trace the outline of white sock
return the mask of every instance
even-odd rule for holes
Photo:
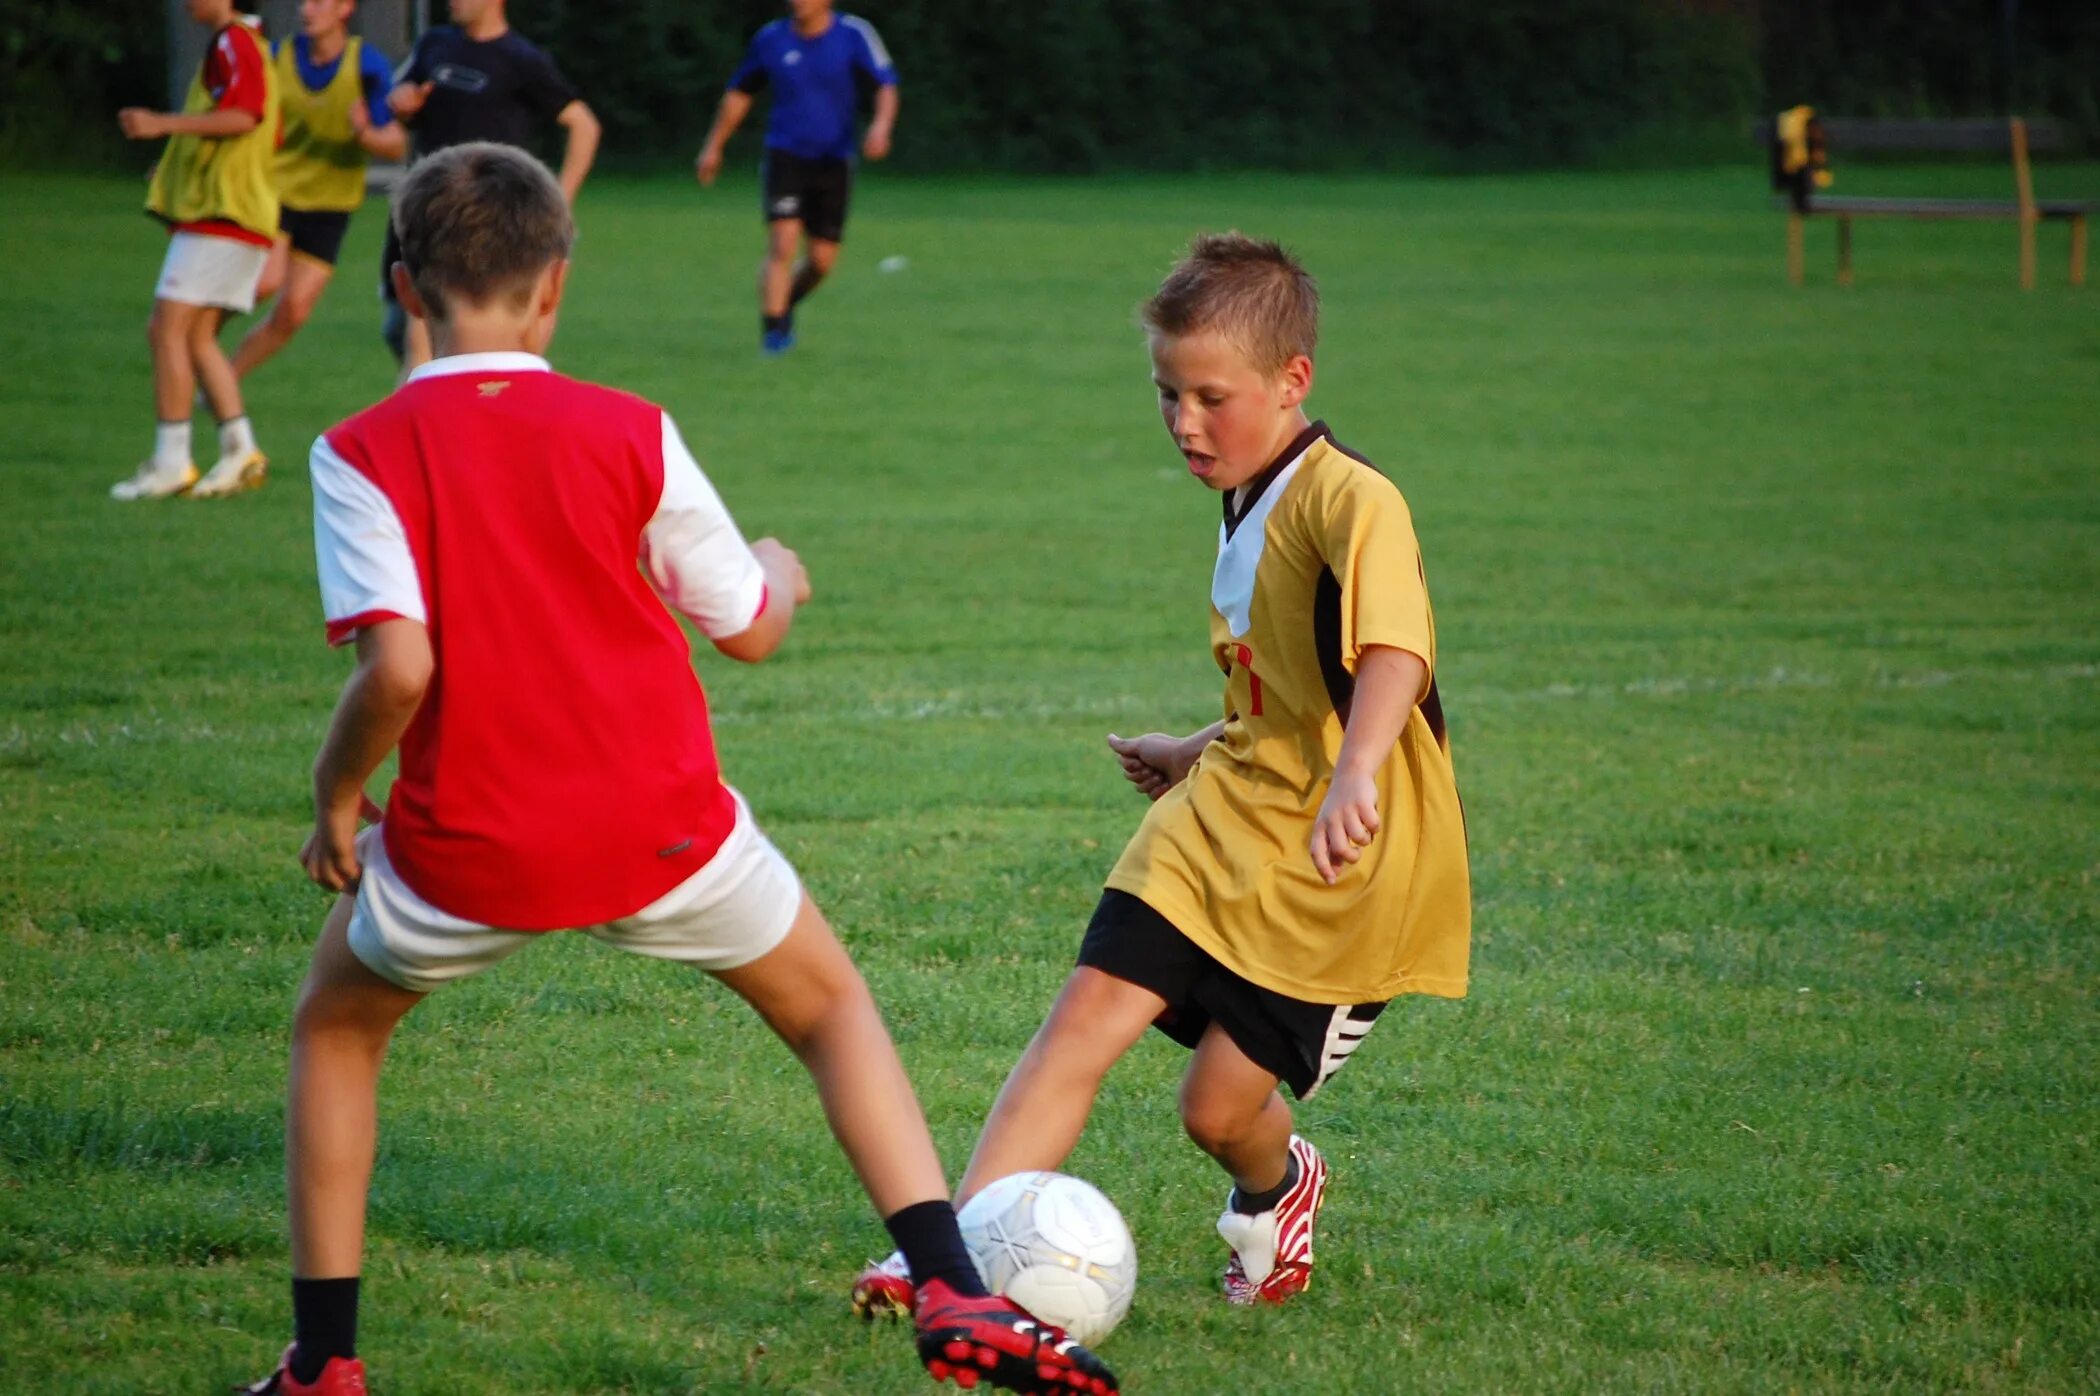
[[[179,470],[189,463],[191,446],[191,423],[187,420],[179,422],[157,422],[152,463],[159,470]]]
[[[220,456],[244,456],[258,450],[249,419],[245,414],[221,423],[219,427]]]

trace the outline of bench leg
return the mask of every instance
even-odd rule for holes
[[[1788,216],[1787,233],[1787,262],[1789,282],[1796,286],[1802,285],[1804,280],[1804,219],[1799,212],[1790,212]]]
[[[1838,263],[1837,280],[1839,285],[1850,287],[1853,283],[1852,242],[1852,218],[1848,215],[1840,215],[1838,219],[1837,234]]]
[[[2082,287],[2085,282],[2087,247],[2087,217],[2080,213],[2071,219],[2069,278],[2072,287]]]
[[[2036,218],[2024,215],[2020,219],[2020,283],[2023,290],[2032,290],[2035,283],[2035,260],[2036,256],[2035,237]]]

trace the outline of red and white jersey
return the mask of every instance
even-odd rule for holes
[[[496,927],[538,931],[605,923],[647,906],[707,863],[735,823],[734,801],[721,781],[705,703],[685,638],[666,602],[714,638],[747,630],[766,605],[763,570],[666,414],[646,400],[558,375],[530,353],[480,353],[442,358],[418,368],[395,394],[322,435],[311,452],[318,568],[330,643],[345,644],[365,625],[402,617],[428,626],[436,672],[404,739],[383,826],[389,857],[410,888],[444,912]]]

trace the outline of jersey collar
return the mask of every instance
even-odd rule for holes
[[[550,364],[541,356],[520,351],[491,351],[453,355],[434,359],[411,370],[406,381],[413,382],[428,378],[460,374],[509,373],[550,370]]]
[[[1284,470],[1303,455],[1315,441],[1330,434],[1326,423],[1322,420],[1313,422],[1299,433],[1265,469],[1242,488],[1236,509],[1232,490],[1221,495],[1225,536],[1229,539],[1242,521],[1246,519],[1262,496]]]

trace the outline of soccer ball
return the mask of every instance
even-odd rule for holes
[[[1055,1172],[1041,1171],[1012,1175],[986,1186],[957,1214],[963,1238],[986,1283],[1044,1321],[1062,1327],[1081,1343],[1094,1347],[1106,1338],[1126,1314],[1134,1296],[1138,1268],[1134,1242],[1118,1210],[1098,1189],[1079,1179]]]

